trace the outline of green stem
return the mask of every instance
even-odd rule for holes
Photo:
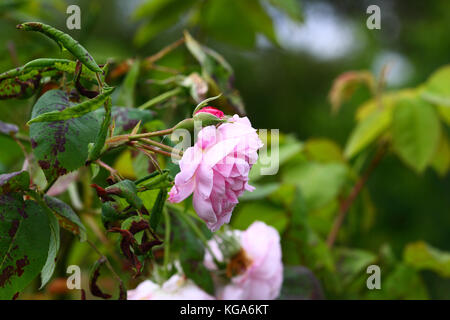
[[[171,134],[174,130],[174,128],[168,128],[170,129],[166,129],[158,131],[149,132],[140,134],[130,135],[128,136],[128,140],[138,140],[138,139],[151,137],[158,136],[162,136]]]
[[[43,189],[43,194],[46,194],[49,190],[54,184],[56,182],[57,178],[54,178],[52,181],[48,182],[44,190]]]
[[[174,154],[158,149],[152,147],[144,144],[138,144],[135,142],[132,144],[138,148],[143,149],[156,153],[169,157],[175,156],[176,158],[180,159],[182,158],[175,154]]]
[[[137,108],[143,110],[147,109],[176,95],[180,93],[183,90],[179,87],[175,88],[151,99],[140,106]]]
[[[164,259],[163,264],[164,262],[164,268],[165,278],[169,277],[168,276],[168,267],[170,251],[170,236],[171,232],[170,217],[168,210],[164,209],[165,223],[165,230],[164,251]]]
[[[221,264],[210,247],[208,243],[208,240],[195,223],[190,219],[190,215],[186,212],[182,212],[182,214],[180,210],[180,216],[198,237],[201,240],[205,247],[211,255],[213,259],[215,264],[218,266]]]
[[[169,151],[169,152],[178,154],[182,156],[182,151],[169,146],[150,139],[142,138],[140,138],[139,141],[144,142],[151,145],[158,147],[161,149],[163,149]]]

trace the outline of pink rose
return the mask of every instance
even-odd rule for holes
[[[256,221],[245,231],[233,231],[233,233],[238,239],[242,249],[230,259],[227,263],[226,275],[231,278],[230,282],[224,284],[217,280],[216,289],[216,298],[224,300],[263,300],[276,299],[279,295],[283,280],[283,271],[281,247],[279,234],[274,228],[269,226],[262,222]],[[219,248],[217,241],[211,239],[208,243],[218,260],[223,260],[223,255]],[[205,253],[205,266],[212,271],[217,269],[209,252]]]
[[[218,127],[212,126],[205,127],[199,132],[196,143],[185,151],[180,162],[180,171],[175,178],[175,184],[169,193],[169,202],[181,202],[193,193],[193,201],[194,209],[212,231],[216,231],[220,226],[230,221],[232,211],[238,202],[238,198],[245,190],[253,191],[253,187],[248,184],[248,175],[251,168],[258,158],[257,150],[263,145],[247,117],[241,118],[235,115]]]
[[[144,281],[136,287],[136,289],[128,291],[128,300],[213,300],[214,298],[198,287],[190,280],[181,275],[175,274],[161,286],[149,280]]]
[[[224,117],[224,113],[222,111],[210,106],[208,106],[201,109],[196,112],[195,113],[195,114],[203,112],[209,113],[215,116],[220,119],[222,119]]]

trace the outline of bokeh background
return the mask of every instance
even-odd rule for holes
[[[276,128],[303,141],[312,137],[329,138],[344,146],[355,123],[354,114],[358,105],[370,97],[367,90],[359,90],[350,101],[346,102],[338,114],[332,114],[328,95],[334,79],[347,70],[368,70],[378,75],[385,64],[390,66],[386,81],[386,90],[415,86],[424,81],[433,71],[449,62],[450,39],[448,35],[450,16],[450,2],[445,0],[427,1],[313,1],[305,0],[285,2],[295,6],[283,11],[276,4],[282,0],[264,3],[263,8],[271,19],[262,18],[251,22],[257,14],[250,14],[230,0],[176,1],[164,11],[152,15],[151,0],[21,1],[2,0],[0,4],[0,70],[4,71],[35,58],[61,55],[57,46],[39,35],[19,32],[14,28],[18,22],[39,20],[66,31],[67,4],[80,5],[82,29],[67,31],[88,49],[100,64],[110,58],[122,60],[132,57],[145,57],[155,53],[164,46],[180,38],[187,27],[197,39],[223,55],[235,70],[235,86],[240,92],[253,125],[258,128]],[[420,239],[442,250],[450,251],[450,176],[440,177],[430,168],[420,175],[406,167],[394,155],[387,155],[370,179],[367,186],[374,206],[374,221],[372,227],[352,237],[353,246],[378,251],[385,243],[389,243],[394,253],[400,257],[405,245]],[[23,125],[33,101],[23,100],[0,101],[1,120]],[[1,137],[0,172],[7,172],[20,166],[21,151],[14,143]],[[431,271],[421,271],[431,298],[450,299],[450,280],[441,278]],[[366,8],[375,3],[381,8],[381,30],[369,30],[366,26]],[[149,86],[141,89],[152,95],[154,88]]]

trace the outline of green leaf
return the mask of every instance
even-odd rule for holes
[[[166,189],[160,189],[156,200],[151,212],[150,221],[150,225],[153,230],[155,230],[158,226],[162,216],[162,212],[164,207],[165,202],[167,198],[168,194]]]
[[[135,60],[127,74],[120,88],[119,96],[118,97],[116,103],[118,106],[122,106],[131,108],[135,107],[134,103],[135,95],[135,89],[137,82],[139,74],[140,66],[140,60]]]
[[[300,187],[301,190],[307,204],[308,210],[319,209],[337,197],[347,178],[348,174],[348,169],[344,164],[338,163],[327,163],[323,164],[312,162],[307,162],[296,165],[295,167],[286,169],[282,174],[284,182],[294,184]]]
[[[237,229],[244,230],[248,228],[256,219],[263,222],[274,227],[281,234],[286,228],[288,224],[288,220],[287,213],[282,209],[260,201],[258,202],[254,202],[244,203],[240,204],[236,211],[233,215],[231,223],[232,226]]]
[[[439,115],[443,122],[447,124],[447,126],[450,126],[450,107],[446,106],[437,106],[437,108]]]
[[[57,29],[45,24],[37,22],[28,22],[17,25],[17,28],[26,31],[35,31],[40,32],[44,34],[48,37],[55,41],[61,48],[65,48],[70,52],[87,67],[91,70],[95,72],[102,72],[102,70],[97,64],[93,58],[85,48],[69,35]]]
[[[102,204],[101,211],[101,218],[102,222],[106,229],[108,223],[117,221],[121,219],[121,217],[117,210],[111,202],[106,202]]]
[[[66,121],[34,123],[30,126],[30,136],[34,154],[48,181],[52,181],[60,176],[77,169],[85,164],[88,154],[88,144],[94,141],[96,135],[99,127],[97,120],[91,113],[79,118],[66,120]],[[57,90],[50,90],[40,97],[33,108],[32,115],[34,117],[47,112],[57,110],[63,110],[69,107],[70,103],[68,97],[63,91]]]
[[[181,16],[185,14],[187,10],[195,4],[197,0],[185,0],[181,1],[169,0],[154,0],[152,1],[148,1],[138,8],[135,13],[134,16],[139,19],[144,18],[147,22],[141,26],[139,28],[134,37],[134,42],[137,46],[141,46],[147,43],[159,33],[172,26],[177,22],[180,21]]]
[[[136,185],[130,180],[123,180],[104,189],[110,194],[112,194],[124,199],[132,206],[138,209],[142,208],[143,204],[142,200],[138,197]]]
[[[380,299],[403,300],[407,299],[416,300],[428,299],[428,295],[426,287],[422,279],[415,269],[403,264],[398,264],[394,270],[385,277],[382,276],[381,290],[371,290],[368,295],[369,298],[376,299]]]
[[[28,200],[24,202],[22,194],[0,195],[0,236],[0,299],[10,299],[17,293],[24,289],[41,271],[46,261],[49,249],[50,235],[49,221],[46,212],[37,203]]]
[[[305,144],[305,153],[310,160],[321,162],[343,162],[343,157],[342,152],[338,144],[332,140],[321,138],[314,138],[308,140]]]
[[[71,60],[66,59],[44,58],[40,58],[31,61],[20,67],[19,68],[15,68],[0,74],[0,80],[13,78],[20,77],[22,81],[24,77],[28,77],[42,73],[46,71],[55,70],[69,73],[73,75],[76,73],[76,62]],[[84,68],[81,73],[81,78],[92,81],[96,82],[96,78],[95,73],[88,69]]]
[[[435,272],[439,274],[440,276],[448,278],[450,277],[450,253],[439,250],[430,246],[424,242],[419,241],[407,245],[404,251],[403,255],[405,263],[419,270],[430,270]]]
[[[60,246],[60,229],[58,221],[51,211],[47,215],[49,219],[50,225],[50,240],[48,253],[46,262],[41,272],[41,283],[40,290],[44,287],[51,278],[55,269],[56,265],[57,256]]]
[[[266,197],[278,190],[280,188],[280,184],[278,183],[267,183],[269,184],[265,184],[259,185],[253,184],[251,185],[255,187],[255,190],[251,192],[247,191],[246,191],[240,196],[240,200],[243,201],[258,200]]]
[[[211,95],[224,94],[221,98],[217,100],[217,104],[230,107],[234,112],[245,113],[245,107],[239,94],[233,86],[234,73],[231,67],[220,54],[204,46],[199,43],[186,31],[184,34],[186,45],[191,54],[195,57],[202,67],[202,76],[207,82],[210,89],[209,91]]]
[[[422,92],[422,98],[427,101],[435,104],[444,105],[450,108],[450,66],[449,65],[442,67],[433,73],[427,81],[424,88]]]
[[[28,190],[30,183],[30,177],[28,171],[18,171],[20,172],[15,172],[7,174],[0,175],[0,194],[4,194],[11,193]]]
[[[112,107],[112,118],[115,123],[115,127],[114,134],[119,135],[131,131],[141,120],[141,126],[148,122],[154,119],[154,113],[149,110],[143,110],[134,108],[120,107]],[[104,108],[100,108],[102,109],[98,109],[94,112],[100,122],[103,119],[105,112]]]
[[[151,190],[156,189],[167,188],[171,186],[172,184],[170,181],[173,179],[169,176],[169,172],[166,168],[162,172],[156,171],[155,171],[151,174],[137,181],[135,181],[135,183],[140,190],[144,189],[145,190]]]
[[[392,127],[393,139],[393,145],[394,149],[399,156],[406,164],[410,166],[418,172],[422,172],[430,162],[439,142],[440,132],[440,123],[433,106],[426,102],[420,99],[402,99],[398,104],[394,111]]]
[[[448,172],[450,168],[450,143],[448,138],[446,134],[442,132],[437,150],[432,159],[431,165],[436,172],[443,178]]]
[[[103,110],[105,111],[103,116],[101,122],[100,128],[96,136],[93,144],[89,145],[88,152],[88,161],[92,163],[94,161],[98,159],[101,155],[105,147],[106,140],[109,132],[110,124],[111,126],[112,111],[111,98],[107,97],[105,101]]]
[[[366,147],[373,142],[377,138],[387,129],[391,122],[392,118],[392,114],[390,109],[385,108],[382,110],[377,110],[368,116],[358,123],[356,127],[351,134],[349,139],[345,148],[344,154],[346,158],[351,158],[357,154]]]
[[[78,216],[71,207],[62,201],[57,198],[45,195],[44,200],[50,209],[55,213],[60,225],[65,229],[76,235],[80,237],[80,241],[85,241],[87,237],[86,234],[86,229]]]
[[[349,285],[359,275],[364,272],[365,273],[368,266],[372,264],[376,261],[377,257],[376,255],[370,252],[365,250],[344,248],[337,248],[334,252],[337,271],[339,272],[339,277],[343,285]]]
[[[24,99],[28,98],[35,93],[38,88],[40,84],[40,80],[42,77],[53,76],[55,72],[51,72],[39,73],[39,71],[34,70],[26,75],[10,78],[0,79],[0,99],[22,98]]]
[[[28,123],[29,125],[33,123],[44,122],[50,122],[66,120],[78,118],[99,108],[104,104],[107,98],[111,95],[114,90],[113,86],[108,88],[105,88],[104,92],[98,95],[94,98],[73,106],[67,107],[61,110],[55,110],[40,114],[32,118]]]
[[[262,5],[260,1],[237,1],[236,3],[240,6],[241,10],[247,14],[247,18],[252,26],[255,32],[260,33],[267,37],[267,39],[273,43],[277,44],[277,38],[274,29],[273,23],[271,18]]]
[[[250,13],[247,12],[240,3],[242,1],[217,0],[206,2],[199,21],[208,34],[218,39],[240,47],[249,48],[253,47],[256,41],[256,33],[252,21],[249,17]],[[248,2],[256,2],[254,1],[247,1]]]
[[[299,5],[299,1],[295,0],[269,0],[269,1],[272,5],[286,13],[290,18],[299,22],[303,22],[303,18],[301,9]]]
[[[272,148],[268,146],[268,154],[267,158],[270,159],[278,159],[278,163],[279,167],[280,167],[296,155],[298,155],[303,148],[303,144],[292,138],[288,137],[286,142],[280,145],[278,151],[278,156],[272,154]],[[261,171],[262,168],[269,168],[271,164],[263,163],[263,159],[260,155],[257,162],[253,166],[249,174],[249,178],[251,182],[257,181],[262,178]]]
[[[198,103],[193,112],[193,116],[195,116],[196,112],[200,110],[201,108],[205,106],[210,102],[215,100],[221,97],[223,95],[221,94],[218,95],[213,97],[210,97],[204,100],[199,103]]]

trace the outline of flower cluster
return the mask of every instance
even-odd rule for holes
[[[237,299],[235,300],[259,299],[263,300],[276,299],[279,295],[283,279],[283,267],[281,259],[281,247],[278,233],[274,228],[258,221],[252,224],[248,229],[242,232],[234,230],[229,236],[234,237],[238,244],[237,252],[228,257],[221,249],[220,240],[214,239],[209,241],[209,245],[215,257],[226,264],[226,276],[224,280],[210,253],[205,253],[204,264],[214,274],[216,292],[213,298],[197,286],[190,280],[181,275],[174,275],[161,286],[156,284],[149,280],[143,282],[134,290],[128,292],[128,299],[152,300],[165,299],[196,300],[214,299],[227,300]]]
[[[217,127],[213,125],[205,127],[199,132],[196,143],[185,151],[180,162],[180,171],[175,178],[175,184],[169,193],[169,201],[177,203],[182,201],[192,194],[194,208],[200,218],[204,220],[211,230],[215,231],[230,220],[232,212],[237,203],[239,198],[245,190],[253,191],[253,187],[248,184],[248,175],[251,168],[258,158],[258,151],[263,145],[256,131],[252,126],[248,118],[235,115],[226,122]],[[199,111],[210,113],[218,117],[224,116],[213,108],[207,107]]]

